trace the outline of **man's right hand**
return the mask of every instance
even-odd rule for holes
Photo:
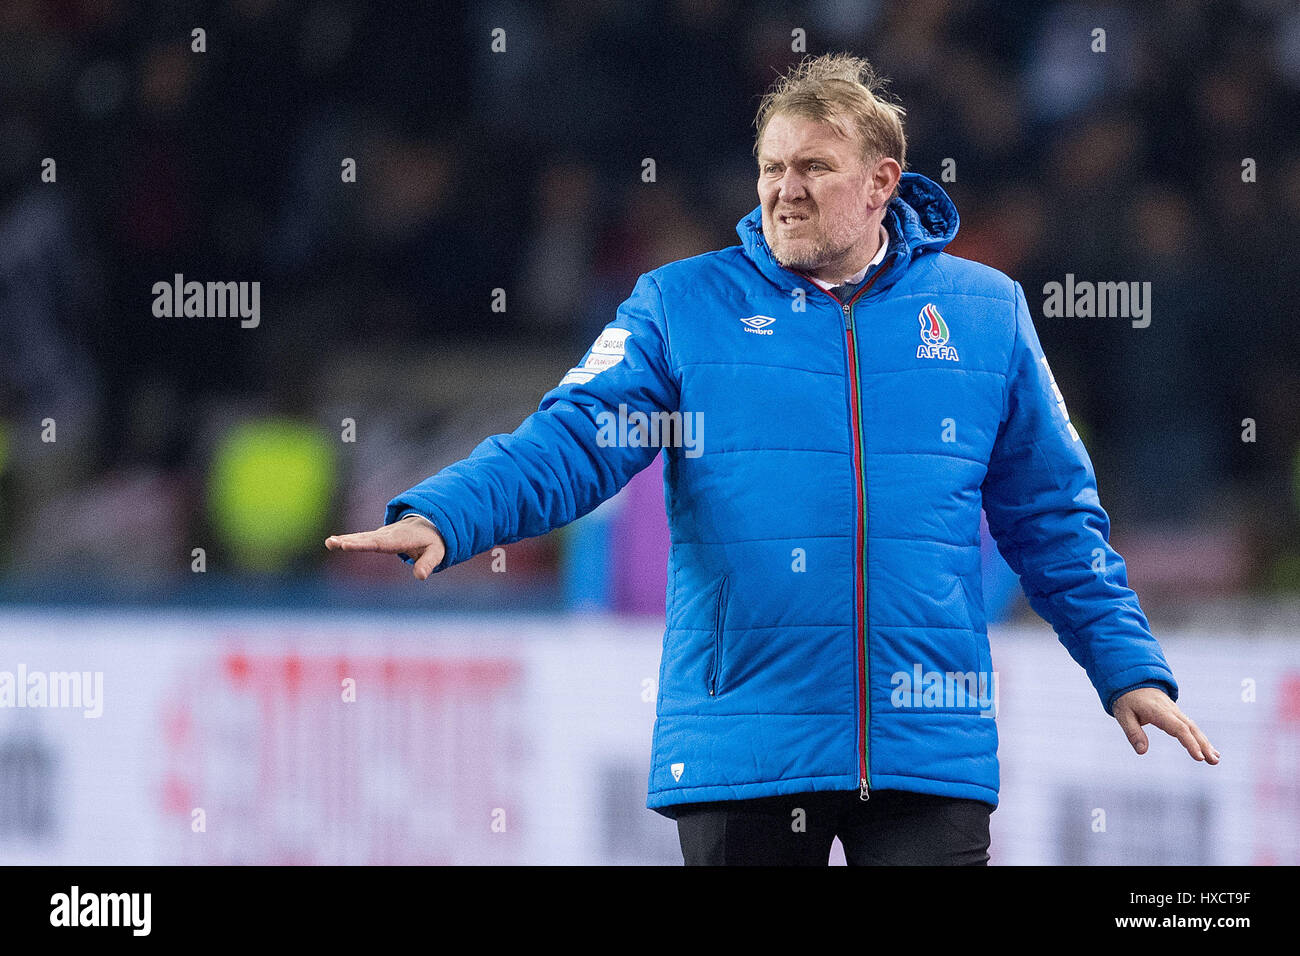
[[[417,515],[409,515],[396,522],[372,531],[330,536],[325,541],[326,547],[333,551],[356,552],[372,552],[407,555],[415,560],[413,572],[415,578],[425,580],[442,561],[446,553],[445,542],[431,522]]]

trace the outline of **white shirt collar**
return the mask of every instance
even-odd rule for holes
[[[828,282],[815,277],[808,277],[823,290],[828,290],[836,286],[851,283],[855,284],[861,282],[870,268],[882,262],[888,250],[888,233],[882,222],[880,229],[880,246],[872,260],[857,273],[838,282]]]

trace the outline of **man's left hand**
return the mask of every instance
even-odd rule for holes
[[[1183,714],[1174,701],[1162,690],[1152,687],[1141,687],[1125,693],[1113,705],[1112,712],[1137,753],[1144,754],[1150,745],[1147,736],[1142,729],[1142,725],[1151,724],[1177,738],[1194,759],[1214,765],[1219,762],[1220,754],[1190,718]]]

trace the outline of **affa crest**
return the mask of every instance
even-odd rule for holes
[[[927,303],[919,314],[921,344],[917,350],[916,357],[959,361],[959,356],[955,348],[947,344],[949,340],[949,328],[933,303]]]

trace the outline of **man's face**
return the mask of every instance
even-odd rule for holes
[[[878,247],[879,226],[894,183],[885,188],[876,171],[864,162],[859,144],[840,135],[832,125],[804,117],[776,114],[767,123],[758,153],[759,172],[758,185],[764,234],[778,262],[786,268],[830,280],[845,278],[865,266]]]

